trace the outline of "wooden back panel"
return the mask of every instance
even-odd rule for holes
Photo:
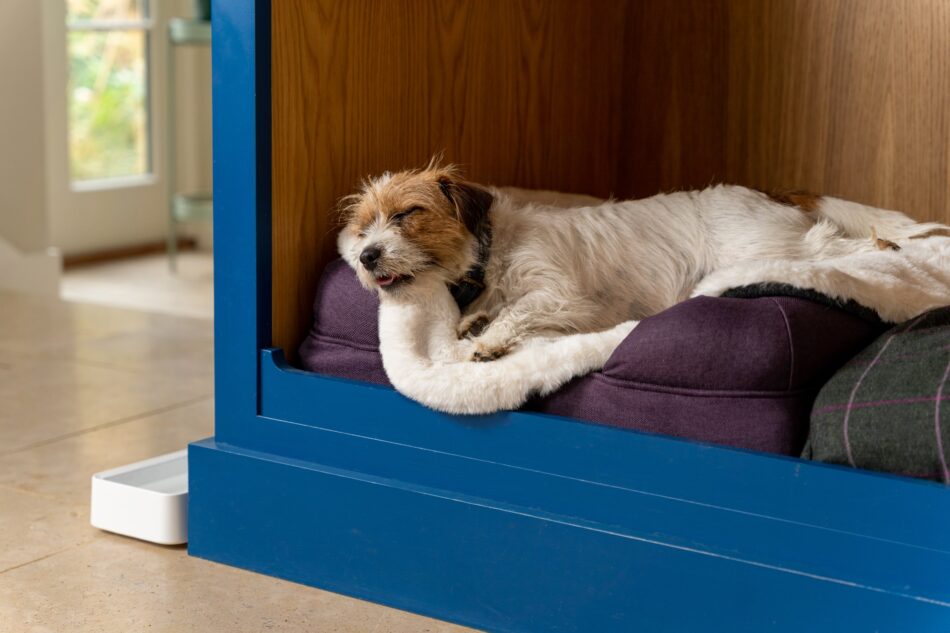
[[[950,4],[939,0],[896,1],[890,0],[594,0],[281,0],[273,3],[273,342],[292,357],[309,324],[312,297],[321,266],[335,255],[334,204],[368,175],[422,164],[440,150],[476,181],[628,197],[725,181],[765,188],[800,187],[906,211],[922,219],[950,219]]]
[[[950,222],[950,3],[940,0],[736,0],[729,3],[729,87],[724,129],[727,137],[726,176],[730,181],[757,186],[794,186],[906,212],[917,218]]]

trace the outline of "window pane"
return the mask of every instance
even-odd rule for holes
[[[69,84],[70,161],[73,180],[87,180],[146,174],[149,170],[149,127],[147,101],[146,60],[146,35],[143,31],[70,31],[68,44],[70,65]]]
[[[145,0],[66,0],[67,10],[67,22],[79,20],[112,20],[121,21],[140,20],[146,17]]]

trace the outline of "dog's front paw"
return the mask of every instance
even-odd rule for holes
[[[475,362],[490,362],[502,357],[509,353],[510,347],[503,345],[489,345],[478,343],[475,348],[472,354],[471,360]]]
[[[457,329],[457,334],[459,339],[478,337],[486,328],[490,324],[490,319],[487,314],[479,312],[470,315],[462,319]]]

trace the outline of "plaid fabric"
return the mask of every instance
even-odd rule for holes
[[[821,390],[812,410],[810,433],[802,457],[811,459],[950,483],[950,379],[950,306],[929,312],[889,330],[837,372]]]

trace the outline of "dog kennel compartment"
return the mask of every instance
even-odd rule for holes
[[[440,149],[475,181],[626,197],[723,180],[764,188],[799,186],[906,211],[919,218],[948,220],[947,139],[950,86],[942,79],[950,68],[950,7],[934,2],[780,0],[579,2],[569,1],[347,2],[327,0],[215,0],[214,29],[216,407],[215,435],[189,447],[189,552],[193,555],[492,631],[749,630],[945,630],[950,623],[950,490],[936,484],[656,436],[525,411],[462,418],[431,411],[382,386],[315,375],[295,368],[293,354],[307,330],[316,279],[334,252],[332,205],[368,174],[422,164]]]

